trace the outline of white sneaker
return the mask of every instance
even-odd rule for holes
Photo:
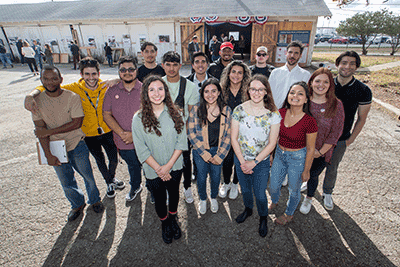
[[[284,180],[282,184],[282,186],[287,186],[288,182],[288,176],[286,175]]]
[[[238,184],[231,183],[230,185],[230,189],[229,198],[232,199],[236,199],[238,195]]]
[[[194,203],[192,202],[194,201],[192,191],[190,186],[186,191],[185,189],[184,195],[185,193],[185,198],[186,202],[190,204],[190,203]]]
[[[332,196],[331,194],[327,194],[323,193],[324,207],[328,210],[333,210],[334,205],[333,202]]]
[[[218,203],[216,199],[214,198],[215,199],[211,199],[211,210],[213,213],[217,213],[218,209]]]
[[[200,214],[204,215],[206,212],[206,205],[207,201],[205,200],[200,200],[199,205],[199,210]]]
[[[222,183],[221,187],[220,185],[219,193],[219,197],[224,198],[225,198],[229,190],[230,190],[230,185],[232,184],[228,184]]]
[[[305,197],[300,208],[300,212],[303,214],[308,214],[310,211],[312,204],[312,199],[307,197]]]
[[[307,182],[303,182],[301,186],[301,190],[299,191],[303,192],[307,191]]]

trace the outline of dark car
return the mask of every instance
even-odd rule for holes
[[[329,39],[328,42],[329,43],[346,44],[347,44],[349,40],[347,39],[349,38],[343,37],[336,37]]]
[[[332,38],[333,37],[335,36],[331,35],[322,35],[319,39],[320,42],[325,42]]]
[[[349,37],[348,39],[348,43],[353,44],[360,44],[361,42],[361,38],[357,37]]]

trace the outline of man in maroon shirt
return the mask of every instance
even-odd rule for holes
[[[136,78],[137,70],[137,66],[133,57],[122,57],[118,62],[120,82],[108,89],[104,97],[103,112],[104,121],[113,131],[114,140],[121,156],[127,164],[130,176],[130,181],[131,189],[126,198],[127,201],[132,201],[142,189],[141,182],[141,165],[137,157],[133,142],[131,128],[133,115],[140,109],[140,94],[142,83]]]

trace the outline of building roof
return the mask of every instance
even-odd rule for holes
[[[22,4],[0,5],[0,24],[31,22],[62,21],[109,19],[116,20],[127,19],[131,20],[154,19],[179,19],[193,17],[203,17],[216,15],[220,17],[251,16],[282,16],[286,17],[295,16],[328,16],[332,14],[323,0],[185,0],[167,0],[84,0],[82,1],[50,2],[31,4]]]

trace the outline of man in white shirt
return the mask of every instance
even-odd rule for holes
[[[286,59],[286,64],[279,68],[274,69],[271,73],[269,79],[275,104],[279,110],[281,108],[284,102],[291,85],[296,82],[303,81],[307,83],[311,75],[309,71],[302,69],[304,68],[299,67],[298,62],[302,56],[303,48],[303,44],[297,41],[294,41],[289,44],[287,48]]]

